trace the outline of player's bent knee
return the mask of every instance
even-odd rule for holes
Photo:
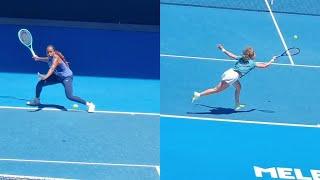
[[[70,94],[66,94],[67,99],[72,100],[74,99],[74,96]]]

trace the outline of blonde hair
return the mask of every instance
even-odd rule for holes
[[[255,55],[255,52],[253,48],[251,47],[247,47],[247,48],[243,50],[243,56],[245,60],[247,60],[254,59]]]

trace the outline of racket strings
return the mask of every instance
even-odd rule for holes
[[[298,54],[300,51],[298,48],[291,48],[293,49],[288,49],[287,54],[294,55]]]
[[[292,55],[290,56],[296,55],[300,53],[300,49],[298,48],[289,48],[289,49],[285,51],[285,52],[280,55],[283,56],[287,56]]]
[[[23,33],[25,34],[22,34],[21,39],[22,37],[22,41],[26,44],[30,44],[31,41],[27,34]]]
[[[28,46],[29,45],[32,43],[32,38],[30,34],[25,31],[21,31],[23,32],[20,32],[19,37],[22,42],[26,45]]]

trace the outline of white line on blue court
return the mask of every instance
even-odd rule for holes
[[[153,113],[139,112],[135,112],[117,111],[95,111],[95,113],[112,114],[117,114],[130,115],[134,115],[151,116],[160,116],[160,114],[158,113]],[[52,108],[45,108],[29,107],[25,107],[7,106],[0,106],[0,109],[5,109],[22,110],[36,110],[40,109],[46,111],[63,111],[63,110]],[[85,111],[80,110],[68,109],[68,111],[84,112]]]
[[[160,176],[160,166],[157,166],[156,169],[159,176]]]
[[[160,114],[160,117],[171,118],[178,119],[193,120],[208,121],[223,122],[232,123],[251,124],[263,125],[282,126],[293,127],[312,128],[320,128],[320,126],[319,124],[315,125],[302,124],[286,123],[271,122],[259,121],[244,120],[232,119],[226,119],[212,118],[204,117],[188,116],[176,115],[164,114]]]
[[[179,55],[169,54],[160,54],[160,57],[164,57],[178,59],[198,60],[216,61],[229,62],[236,62],[236,60],[227,59],[213,58],[208,57],[190,56]],[[320,68],[320,66],[316,65],[310,65],[298,64],[290,65],[292,64],[278,63],[271,63],[274,65],[282,66],[297,67],[314,68]],[[257,62],[259,62],[258,60]],[[262,62],[261,60],[260,62]]]
[[[4,158],[0,158],[0,161],[10,162],[29,163],[41,163],[60,164],[67,164],[80,165],[99,166],[109,166],[128,167],[145,168],[149,168],[156,169],[158,172],[158,168],[161,167],[156,165],[137,164],[130,164],[112,163],[107,163],[89,162],[71,161],[63,161],[45,160],[39,160],[21,159],[16,159]]]
[[[151,116],[155,116],[173,118],[189,119],[194,120],[201,120],[210,121],[223,122],[238,123],[253,124],[268,125],[283,126],[300,127],[315,128],[319,128],[320,126],[319,124],[315,125],[300,124],[284,123],[269,122],[257,121],[246,120],[226,119],[210,118],[200,117],[188,116],[170,115],[155,113],[134,112],[114,111],[97,111],[94,113],[114,114],[135,115]],[[24,107],[4,106],[0,106],[0,109],[4,109],[23,110],[37,110],[40,108]],[[61,111],[63,110],[51,108],[44,108],[40,110],[51,111]],[[78,110],[72,110],[72,109],[68,111],[80,111]],[[230,61],[234,61],[232,60],[227,60]]]
[[[276,18],[275,18],[271,8],[269,4],[268,0],[265,0],[265,3],[269,11],[269,12],[274,24],[279,36],[282,43],[286,51],[287,49],[288,51],[288,47],[285,41],[282,33],[277,22]],[[288,53],[288,57],[291,63],[291,65],[294,65],[295,64],[290,53]]]
[[[31,176],[16,175],[10,174],[0,174],[0,179],[25,179],[40,180],[77,180],[75,179],[71,179],[59,178],[47,177]]]
[[[65,164],[85,165],[102,166],[111,166],[130,167],[147,168],[151,168],[155,169],[158,175],[160,176],[160,166],[156,165],[136,164],[130,164],[110,163],[105,163],[89,162],[69,161],[60,161],[42,160],[38,160],[18,159],[0,158],[0,161],[17,162],[41,163]],[[95,111],[95,113],[114,114],[135,115],[153,116],[157,116],[160,117],[160,113],[154,113],[134,112],[113,111]],[[40,108],[24,107],[3,106],[0,106],[0,109],[4,109],[23,110],[36,110]],[[40,110],[51,111],[61,111],[63,110],[51,108],[44,108]],[[79,111],[77,110],[69,110],[72,111]]]

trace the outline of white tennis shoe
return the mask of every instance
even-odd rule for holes
[[[88,108],[87,112],[88,110],[88,113],[92,113],[95,112],[95,107],[94,103],[90,102],[86,102],[88,103],[86,104]]]
[[[40,99],[38,98],[34,98],[33,100],[29,101],[26,102],[27,105],[32,106],[39,106],[40,104]]]
[[[236,111],[240,110],[244,108],[245,108],[246,105],[244,104],[238,104],[237,106],[236,104],[235,111]]]

